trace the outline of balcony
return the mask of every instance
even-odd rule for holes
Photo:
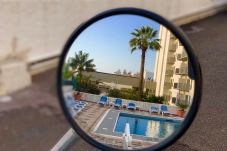
[[[167,61],[168,64],[174,64],[175,62],[175,58],[168,58]]]
[[[165,75],[168,76],[172,76],[173,74],[173,69],[167,69]]]
[[[164,82],[164,86],[165,88],[170,89],[172,86],[172,82],[169,78],[165,78]]]
[[[185,97],[187,96],[183,94],[177,94],[177,102],[180,103],[185,103],[187,104],[191,101],[187,98],[189,97]]]
[[[177,84],[177,89],[181,91],[189,91],[191,88],[190,81],[191,80],[187,79],[180,78],[178,83]]]
[[[170,64],[174,64],[175,62],[175,57],[173,53],[168,53],[167,63]]]
[[[171,52],[175,52],[177,48],[177,42],[176,44],[175,39],[171,39],[170,41],[169,48],[170,53]]]
[[[183,49],[182,52],[177,54],[177,59],[180,61],[187,61],[188,57],[186,51],[182,48]],[[183,47],[182,45],[181,47]]]
[[[179,67],[181,68],[177,68],[175,73],[179,75],[188,75],[188,66],[184,64]]]

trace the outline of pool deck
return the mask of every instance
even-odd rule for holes
[[[146,116],[150,116],[155,117],[172,119],[177,120],[183,120],[182,118],[174,116],[164,116],[157,114],[150,114],[149,112],[136,110],[134,111],[128,110],[124,108],[118,109],[116,109],[111,106],[100,106],[99,104],[91,102],[88,101],[88,105],[75,117],[76,122],[81,126],[81,128],[98,141],[106,144],[120,148],[121,148],[123,144],[122,137],[122,133],[118,133],[114,131],[118,117],[120,113],[127,113]],[[139,148],[142,147],[149,145],[153,145],[157,143],[158,142],[162,141],[162,139],[143,136],[137,135],[131,135],[133,140],[133,147]]]
[[[96,103],[88,102],[87,106],[77,115],[75,119],[76,121],[84,131],[89,132],[92,128],[99,120],[105,112],[107,109],[108,111],[108,107],[101,107],[97,104]]]
[[[120,113],[128,113],[132,114],[132,112],[125,110],[121,111],[123,110],[112,109],[108,109],[103,116],[103,117],[95,127],[94,130],[95,132],[100,134],[114,136],[118,137],[122,137],[122,133],[114,132],[117,122],[117,120],[119,116]],[[140,140],[152,142],[156,143],[161,141],[164,139],[148,137],[144,136],[136,135],[131,134],[133,139],[136,140]],[[164,118],[167,119],[171,119],[178,120],[182,121],[184,119],[177,117],[169,117],[165,116]],[[145,115],[144,112],[135,112],[134,115]],[[153,115],[151,116],[150,114],[145,116],[156,117],[163,118],[163,117],[157,115]],[[144,114],[141,114],[142,113]]]

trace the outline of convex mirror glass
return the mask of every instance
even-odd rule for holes
[[[71,37],[65,47],[60,66],[60,92],[61,103],[65,112],[74,128],[81,135],[87,134],[83,138],[94,141],[92,144],[99,144],[100,148],[109,147],[113,149],[119,149],[134,150],[150,148],[163,142],[180,132],[188,115],[192,111],[193,101],[199,101],[194,98],[195,94],[197,72],[195,68],[195,59],[189,47],[185,47],[184,42],[180,37],[176,36],[176,31],[173,31],[163,23],[159,22],[155,19],[135,14],[126,13],[106,16],[92,23],[86,24],[86,28],[79,28]],[[195,103],[195,108],[199,105]],[[192,120],[194,117],[188,118]]]

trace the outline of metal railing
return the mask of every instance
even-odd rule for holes
[[[188,83],[178,83],[178,90],[187,91],[191,90],[190,89],[190,84]]]
[[[182,52],[177,54],[177,59],[181,61],[186,61],[188,57],[186,52],[184,51],[186,50],[182,50]]]
[[[176,74],[181,75],[188,75],[188,67],[186,66],[181,66],[180,69],[179,67],[177,71],[176,69]]]

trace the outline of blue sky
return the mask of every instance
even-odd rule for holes
[[[134,31],[134,29],[139,28],[143,26],[149,26],[156,30],[159,30],[160,26],[157,22],[151,20],[144,17],[133,15],[115,15],[101,20],[91,25],[78,36],[71,47],[67,55],[66,59],[75,55],[75,52],[78,52],[79,50],[83,50],[83,52],[89,53],[89,58],[94,59],[94,63],[96,66],[96,70],[100,72],[113,73],[119,69],[122,71],[125,69],[134,73],[140,71],[140,67],[141,51],[137,50],[131,54],[131,50],[129,44],[129,40],[133,37],[130,33]],[[147,51],[146,55],[145,70],[148,71],[153,72],[154,68],[155,60],[155,51]]]

